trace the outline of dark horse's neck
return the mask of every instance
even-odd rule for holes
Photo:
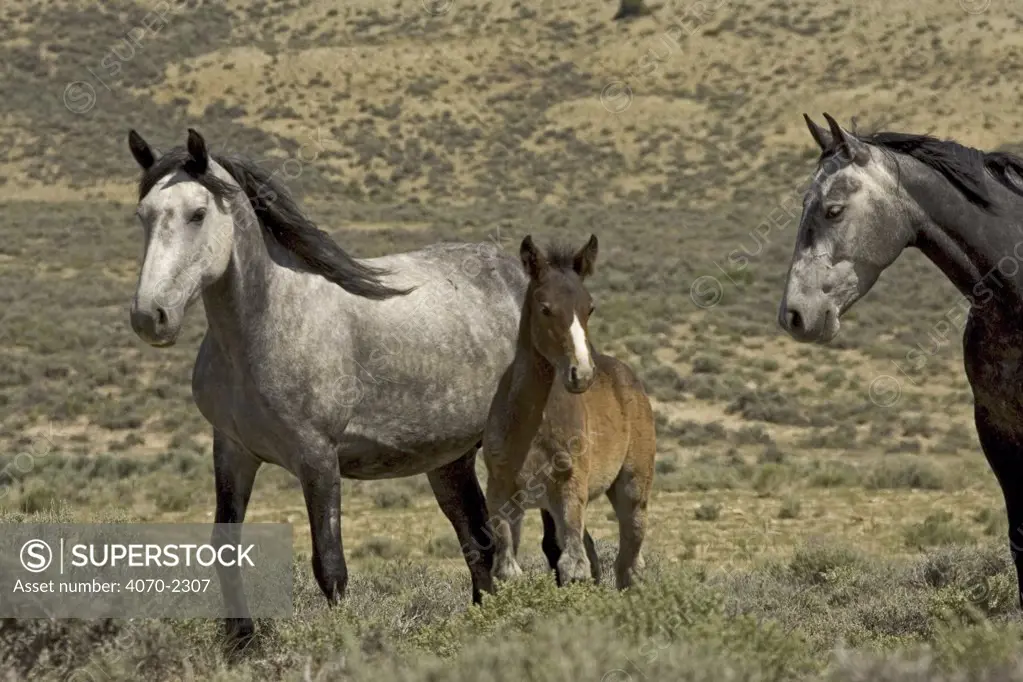
[[[532,310],[529,303],[533,298],[533,289],[531,285],[527,290],[520,322],[515,356],[510,367],[511,376],[507,404],[508,424],[513,425],[507,436],[507,446],[514,450],[528,449],[543,420],[544,412],[555,378],[555,367],[535,349],[530,331]]]
[[[937,172],[910,158],[899,155],[902,185],[921,208],[924,215],[918,218],[912,243],[931,261],[940,268],[961,293],[970,300],[975,311],[988,305],[1018,309],[1023,296],[1023,198],[986,173],[985,181],[993,206],[993,211],[973,204]]]

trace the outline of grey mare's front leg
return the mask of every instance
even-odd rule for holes
[[[348,574],[344,556],[340,528],[341,478],[337,457],[329,448],[308,453],[313,456],[301,465],[299,475],[305,499],[310,524],[313,554],[312,565],[315,578],[330,605],[336,605],[344,596],[348,579]]]
[[[254,481],[261,462],[220,431],[215,429],[213,439],[214,470],[216,495],[215,527],[212,537],[212,545],[218,548],[225,544],[240,544],[240,526],[244,520]],[[249,644],[254,634],[253,622],[249,615],[239,568],[235,566],[223,566],[218,563],[217,569],[226,615],[224,626],[228,645],[232,648],[243,648]]]
[[[427,476],[439,505],[454,528],[471,574],[473,603],[480,603],[483,591],[492,591],[491,568],[493,563],[494,545],[487,531],[486,502],[475,472],[476,445],[470,451],[449,464],[429,472]]]

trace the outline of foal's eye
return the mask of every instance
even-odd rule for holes
[[[542,314],[546,316],[550,316],[551,314],[551,309],[549,305],[545,304],[541,304],[541,310]]]
[[[204,219],[206,215],[206,208],[199,208],[194,212],[188,222],[195,223],[201,223]]]
[[[825,217],[831,220],[835,219],[843,213],[845,206],[840,204],[828,206],[825,212]]]

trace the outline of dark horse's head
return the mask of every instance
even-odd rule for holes
[[[907,245],[913,234],[900,207],[898,179],[880,149],[867,144],[841,128],[829,115],[825,114],[831,130],[825,130],[804,115],[811,134],[820,147],[822,155],[810,186],[803,197],[803,210],[785,292],[780,305],[779,322],[796,340],[825,343],[838,334],[841,315],[870,290],[882,271],[890,265]]]
[[[958,216],[959,222],[977,221],[996,210],[991,188],[1000,185],[1018,194],[1022,188],[1013,178],[1023,169],[1022,160],[1005,153],[982,151],[925,135],[891,132],[857,135],[847,132],[827,113],[828,130],[820,127],[804,114],[810,133],[822,152],[819,163],[803,199],[803,210],[787,280],[778,315],[780,325],[799,341],[825,343],[837,336],[841,316],[873,287],[881,272],[893,263],[906,246],[918,246],[935,227],[935,215]]]
[[[538,249],[529,235],[521,243],[520,254],[524,266],[530,278],[523,315],[524,323],[529,325],[530,336],[534,349],[554,367],[567,390],[573,393],[584,393],[591,385],[595,376],[595,365],[588,337],[588,320],[594,309],[592,298],[582,281],[593,272],[598,250],[597,238],[592,234],[589,241],[578,251],[561,247],[550,248],[545,254]]]

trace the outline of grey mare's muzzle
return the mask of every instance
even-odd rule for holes
[[[160,347],[173,345],[180,330],[180,314],[161,305],[152,300],[141,301],[137,295],[133,300],[130,310],[130,318],[132,329],[145,342],[153,346]]]

